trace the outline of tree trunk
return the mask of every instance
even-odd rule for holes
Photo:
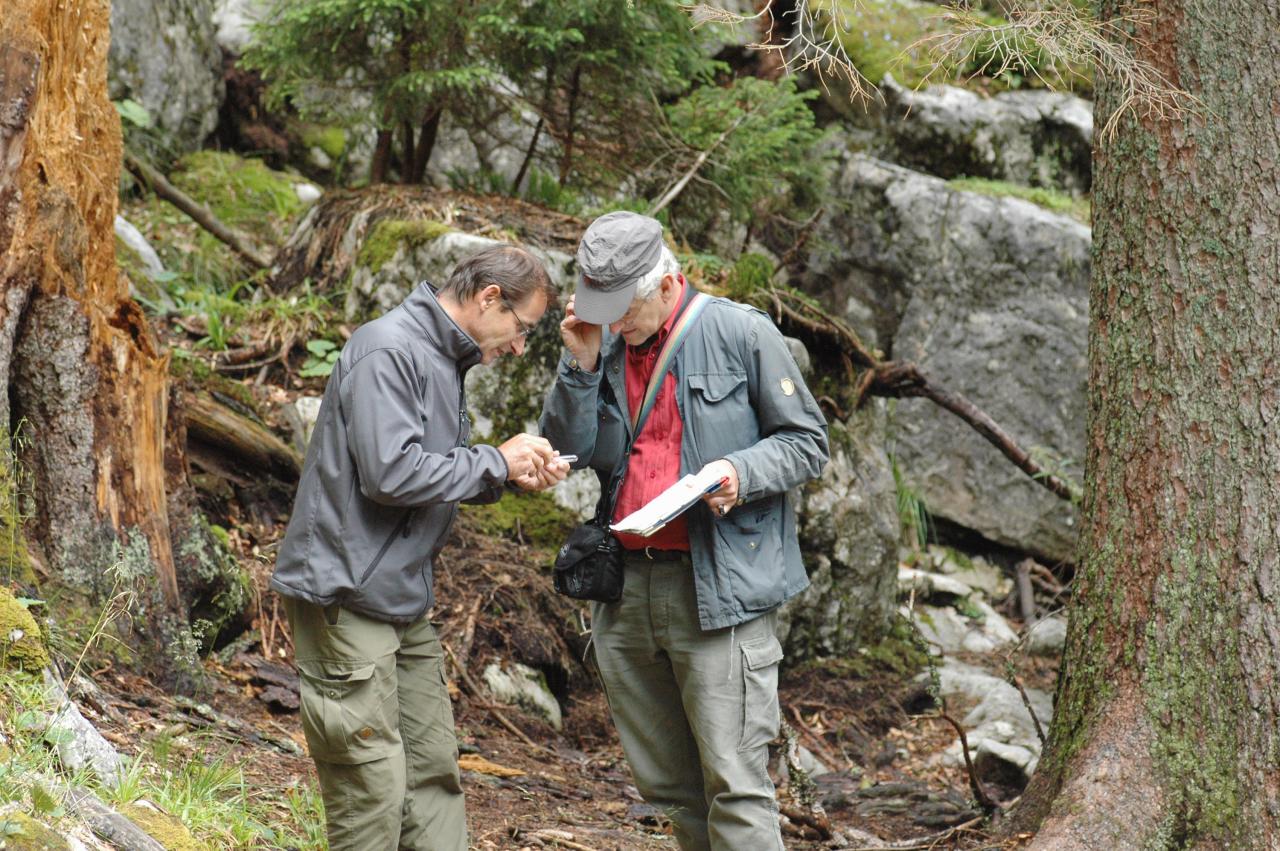
[[[1159,0],[1133,35],[1132,47],[1171,81],[1203,101],[1190,116],[1127,115],[1112,138],[1098,138],[1095,155],[1093,280],[1091,285],[1089,438],[1080,563],[1049,748],[1023,800],[1023,825],[1045,818],[1032,848],[1203,848],[1270,849],[1280,847],[1280,509],[1275,495],[1280,473],[1280,253],[1278,249],[1280,149],[1280,0]],[[1103,79],[1099,91],[1096,126],[1103,126],[1125,97],[1116,80]]]
[[[0,417],[6,446],[18,425],[31,439],[25,448],[15,445],[16,459],[31,475],[34,516],[25,527],[31,552],[60,584],[102,594],[111,593],[113,582],[127,579],[133,592],[145,591],[146,629],[173,624],[179,601],[165,491],[164,442],[167,408],[167,362],[115,262],[113,229],[121,155],[120,123],[105,86],[110,13],[107,0],[68,3],[51,0],[7,0],[0,21]]]
[[[370,185],[375,185],[386,182],[388,173],[392,150],[393,135],[391,129],[378,129],[376,136],[376,141],[370,169]]]
[[[559,173],[558,182],[561,187],[565,186],[571,173],[574,149],[576,113],[580,91],[581,71],[581,65],[575,65],[571,77],[567,106],[567,117],[562,156]]]
[[[427,166],[434,148],[443,111],[442,107],[436,107],[431,109],[425,117],[419,130],[418,140],[414,150],[411,173],[408,183],[415,185],[423,183]]]

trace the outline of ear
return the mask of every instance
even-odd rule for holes
[[[501,303],[502,290],[497,284],[491,284],[486,286],[477,292],[475,297],[477,304],[481,310],[486,310]]]
[[[664,300],[669,300],[675,292],[679,284],[678,277],[672,273],[665,274],[660,283],[662,295]]]

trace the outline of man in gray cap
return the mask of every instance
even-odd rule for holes
[[[559,328],[566,348],[542,413],[541,432],[562,452],[579,456],[575,466],[594,468],[601,481],[603,511],[615,522],[645,504],[685,474],[704,471],[720,478],[724,485],[649,537],[617,533],[625,553],[625,583],[621,602],[593,604],[593,644],[613,717],[640,793],[668,814],[682,849],[782,849],[776,802],[767,770],[767,745],[778,733],[777,674],[783,651],[775,635],[776,608],[809,585],[800,554],[790,489],[818,476],[829,458],[826,423],[780,333],[765,314],[751,307],[695,294],[663,240],[660,222],[634,213],[614,212],[596,219],[583,236],[577,256],[581,279]]]

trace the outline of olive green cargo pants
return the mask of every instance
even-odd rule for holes
[[[302,724],[311,756],[315,761],[326,811],[329,846],[332,851],[372,851],[376,849],[412,849],[416,851],[464,851],[467,847],[465,816],[452,711],[446,687],[441,644],[426,617],[408,625],[384,623],[335,606],[324,608],[289,598],[282,598],[292,629],[300,680]]]
[[[593,605],[592,640],[612,715],[637,786],[646,801],[664,811],[672,821],[675,835],[684,851],[772,851],[783,848],[774,788],[767,772],[767,743],[777,736],[780,720],[777,693],[778,666],[783,654],[774,632],[776,616],[770,612],[734,628],[703,632],[699,625],[691,561],[653,562],[642,556],[627,556],[623,599],[617,603]]]

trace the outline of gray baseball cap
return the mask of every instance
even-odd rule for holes
[[[616,321],[624,315],[632,302],[638,282],[657,265],[661,256],[663,227],[657,220],[633,212],[617,211],[599,217],[592,222],[581,239],[576,257],[580,278],[575,294],[574,310],[577,316],[591,324],[606,325]]]

